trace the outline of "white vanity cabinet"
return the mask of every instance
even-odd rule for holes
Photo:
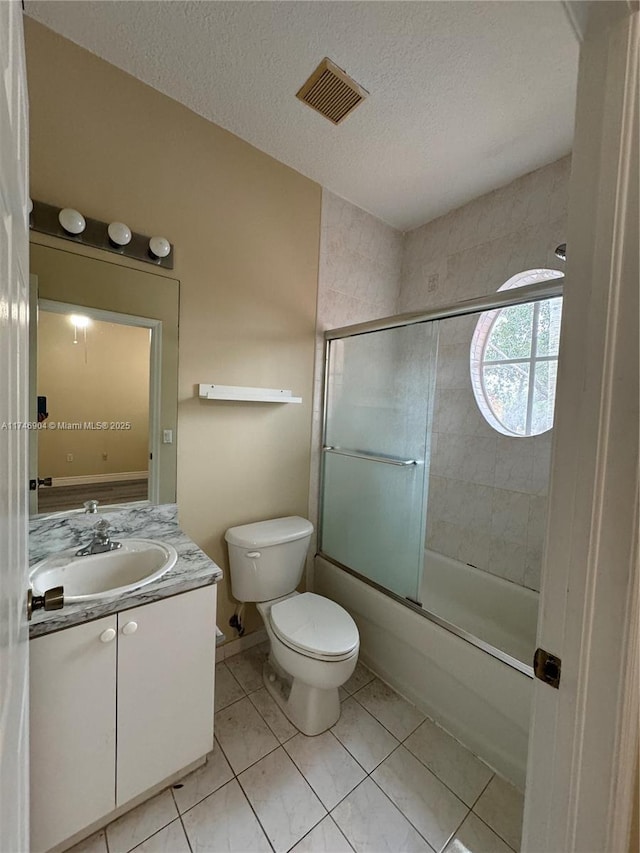
[[[116,686],[115,682],[117,651],[116,637],[117,617],[113,615],[33,640],[30,644],[30,776],[31,852],[41,853],[99,819],[114,808],[114,787],[116,756]]]
[[[213,674],[215,666],[215,602],[210,599],[216,588],[212,586],[127,611],[119,614],[117,697],[118,740],[117,763],[116,806],[120,806],[213,749]]]
[[[31,853],[49,850],[205,756],[213,747],[213,712],[216,586],[210,585],[32,640],[30,644],[31,748]]]

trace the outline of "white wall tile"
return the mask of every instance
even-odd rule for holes
[[[553,249],[566,239],[566,215],[570,158],[566,157],[403,235],[326,190],[323,195],[317,330],[329,328],[495,292],[508,278],[523,270],[542,267],[563,268]],[[471,389],[469,374],[469,347],[478,317],[474,316],[441,321],[434,426],[432,438],[427,546],[447,555],[538,589],[544,526],[541,522],[542,504],[528,504],[529,495],[544,497],[548,491],[551,433],[529,439],[510,439],[495,432],[481,416]],[[312,446],[319,445],[320,382],[322,371],[322,337],[318,338]],[[316,520],[319,453],[314,453],[310,515]]]
[[[527,545],[527,531],[529,516],[529,496],[521,493],[503,489],[495,489],[493,493],[491,529],[493,536],[523,545]]]

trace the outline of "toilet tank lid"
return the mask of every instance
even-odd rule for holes
[[[228,543],[238,546],[248,548],[264,547],[294,541],[309,536],[313,531],[313,525],[306,519],[296,516],[274,519],[233,527],[226,531],[225,538]]]

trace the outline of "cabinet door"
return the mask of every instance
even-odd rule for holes
[[[31,827],[31,852],[36,853],[49,849],[113,810],[115,806],[115,784],[116,632],[117,620],[115,615],[32,640],[30,644],[30,735],[31,773],[30,790]]]
[[[116,795],[119,806],[211,751],[213,747],[213,698],[215,655],[215,621],[216,587],[212,585],[118,614],[118,681],[117,714],[118,726]]]

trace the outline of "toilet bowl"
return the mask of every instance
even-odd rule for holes
[[[299,593],[294,590],[300,581],[313,526],[305,518],[287,517],[230,528],[225,535],[228,544],[233,595],[241,601],[254,601],[265,625],[270,645],[269,657],[264,666],[263,675],[265,686],[285,715],[299,730],[308,735],[319,734],[334,725],[340,714],[338,688],[348,680],[356,666],[359,649],[359,635],[354,621],[344,608],[329,599],[309,592]]]

